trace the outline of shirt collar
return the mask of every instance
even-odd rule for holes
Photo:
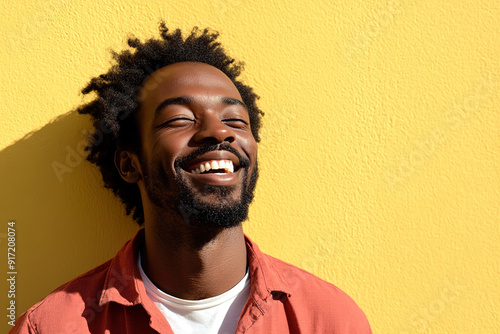
[[[110,302],[115,302],[127,306],[132,306],[142,303],[142,298],[147,298],[145,288],[136,264],[138,259],[138,254],[144,243],[144,229],[140,229],[134,237],[123,246],[116,256],[112,259],[107,273],[99,303],[101,307]],[[274,267],[270,257],[262,253],[255,243],[245,236],[246,247],[251,285],[251,295],[265,301],[271,295],[277,292],[290,296],[290,290],[280,274]]]
[[[135,305],[141,303],[141,295],[140,291],[144,289],[144,285],[136,267],[136,263],[139,251],[144,243],[144,229],[140,229],[133,238],[126,243],[112,260],[108,269],[101,296],[99,302],[99,307],[110,302],[115,302],[127,306]]]
[[[249,238],[245,235],[248,263],[251,280],[252,292],[264,300],[271,294],[278,292],[282,293],[288,296],[291,296],[289,287],[288,286],[278,270],[274,266],[271,260],[273,258],[262,253],[256,244]]]

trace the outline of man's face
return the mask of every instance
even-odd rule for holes
[[[182,214],[184,220],[209,226],[220,227],[236,226],[246,219],[257,178],[257,144],[251,132],[249,116],[238,91],[229,78],[219,70],[207,64],[182,62],[170,65],[155,71],[145,82],[139,94],[141,101],[141,107],[137,116],[141,141],[140,157],[144,192],[150,202],[159,209],[176,210]]]

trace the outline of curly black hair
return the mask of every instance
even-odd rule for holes
[[[91,115],[95,129],[86,148],[89,153],[86,159],[98,166],[102,175],[105,187],[111,189],[115,195],[119,197],[125,206],[127,215],[132,214],[133,219],[141,226],[144,222],[144,214],[139,190],[136,184],[127,183],[121,177],[114,163],[115,151],[126,150],[139,153],[140,141],[134,116],[140,105],[139,91],[146,79],[155,71],[170,64],[189,61],[206,63],[219,69],[234,83],[248,109],[252,132],[255,139],[259,143],[260,120],[263,113],[256,105],[257,96],[251,88],[237,79],[243,70],[243,64],[228,56],[217,40],[219,33],[207,29],[201,30],[195,27],[185,39],[180,29],[170,32],[162,20],[159,27],[161,39],[150,39],[143,42],[134,37],[128,39],[128,45],[135,50],[128,49],[119,53],[112,51],[112,56],[116,63],[106,73],[92,79],[81,91],[85,95],[94,92],[98,95],[94,100],[77,108],[78,113]]]

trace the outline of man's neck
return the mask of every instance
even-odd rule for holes
[[[247,262],[246,248],[243,231],[241,225],[236,227],[219,229],[204,229],[188,226],[184,223],[169,221],[162,224],[146,224],[145,231],[145,244],[142,256],[142,265],[145,272],[152,282],[161,290],[171,295],[182,299],[195,300],[209,298],[226,292],[238,283],[244,276],[246,272]]]

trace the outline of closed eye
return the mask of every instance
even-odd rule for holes
[[[244,128],[248,126],[248,122],[243,119],[235,118],[231,118],[229,119],[224,119],[223,122],[227,125],[231,127],[240,128]]]
[[[185,117],[180,117],[172,119],[171,119],[163,123],[158,126],[159,128],[168,127],[181,127],[189,125],[190,125],[195,122],[194,121],[193,119]]]

